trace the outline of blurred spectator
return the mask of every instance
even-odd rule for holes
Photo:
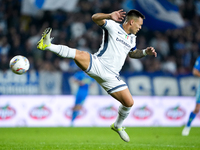
[[[9,69],[9,63],[8,59],[6,55],[1,55],[0,60],[0,70],[5,71],[8,69]]]
[[[178,74],[177,73],[176,58],[174,56],[171,56],[167,57],[167,58],[165,62],[163,62],[162,67],[161,67],[164,72],[170,73],[174,75]]]
[[[71,30],[71,34],[73,39],[83,36],[86,31],[86,29],[85,25],[82,21],[83,18],[80,17],[83,15],[79,14],[76,14],[74,18],[77,20],[73,20],[75,21],[71,23],[71,28],[70,26]]]
[[[185,20],[190,20],[194,18],[196,14],[196,8],[193,0],[186,0],[188,1],[184,3],[184,7],[182,17],[183,15],[183,18],[187,19]]]
[[[130,63],[128,70],[126,71],[133,72],[142,72],[143,70],[143,65],[140,59],[132,59],[128,57],[129,65]]]
[[[150,45],[154,47],[156,50],[158,54],[158,59],[160,56],[160,59],[162,59],[167,56],[168,56],[170,51],[169,52],[169,47],[167,39],[163,34],[159,32],[155,32],[155,37],[150,41]]]
[[[11,47],[10,44],[9,44],[6,36],[3,36],[0,41],[0,54],[3,55],[8,55],[9,52]]]
[[[83,51],[87,51],[87,52],[91,53],[91,51],[88,45],[88,42],[83,38],[82,38],[78,40],[78,49]]]
[[[70,62],[69,61],[71,60],[67,59],[62,59],[64,60],[59,61],[59,66],[61,70],[61,71],[66,72],[68,72],[70,69]]]

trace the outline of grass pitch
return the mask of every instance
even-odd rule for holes
[[[131,141],[127,143],[121,140],[117,133],[116,133],[109,128],[105,128],[95,127],[91,128],[87,127],[82,128],[76,127],[73,128],[69,127],[61,127],[57,128],[0,128],[0,150],[200,150],[200,128],[194,127],[192,128],[189,136],[183,137],[181,134],[183,127],[127,127],[126,131],[129,134]]]

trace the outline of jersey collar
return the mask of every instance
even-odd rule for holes
[[[133,35],[135,34],[130,34],[132,33],[128,34],[126,33],[123,27],[123,24],[120,24],[120,26],[124,31],[127,35]]]

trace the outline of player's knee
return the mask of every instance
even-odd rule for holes
[[[196,109],[192,112],[195,114],[196,114],[200,111],[197,111]]]
[[[200,111],[199,110],[198,108],[195,108],[193,112],[196,114]]]
[[[73,109],[73,110],[77,111],[75,110],[81,110],[82,106],[80,105],[75,105]]]
[[[200,104],[197,104],[193,112],[196,114],[200,111]]]
[[[129,105],[129,107],[132,107],[134,105],[134,101],[132,100]]]
[[[132,107],[134,105],[134,101],[132,100],[127,101],[124,105],[124,106],[128,107]]]

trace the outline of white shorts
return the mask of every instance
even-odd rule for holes
[[[91,77],[95,79],[108,93],[109,94],[116,92],[121,91],[127,88],[128,88],[125,82],[122,80],[120,78],[117,74],[114,73],[103,65],[99,60],[97,56],[90,54],[90,64],[88,68],[85,72]]]

